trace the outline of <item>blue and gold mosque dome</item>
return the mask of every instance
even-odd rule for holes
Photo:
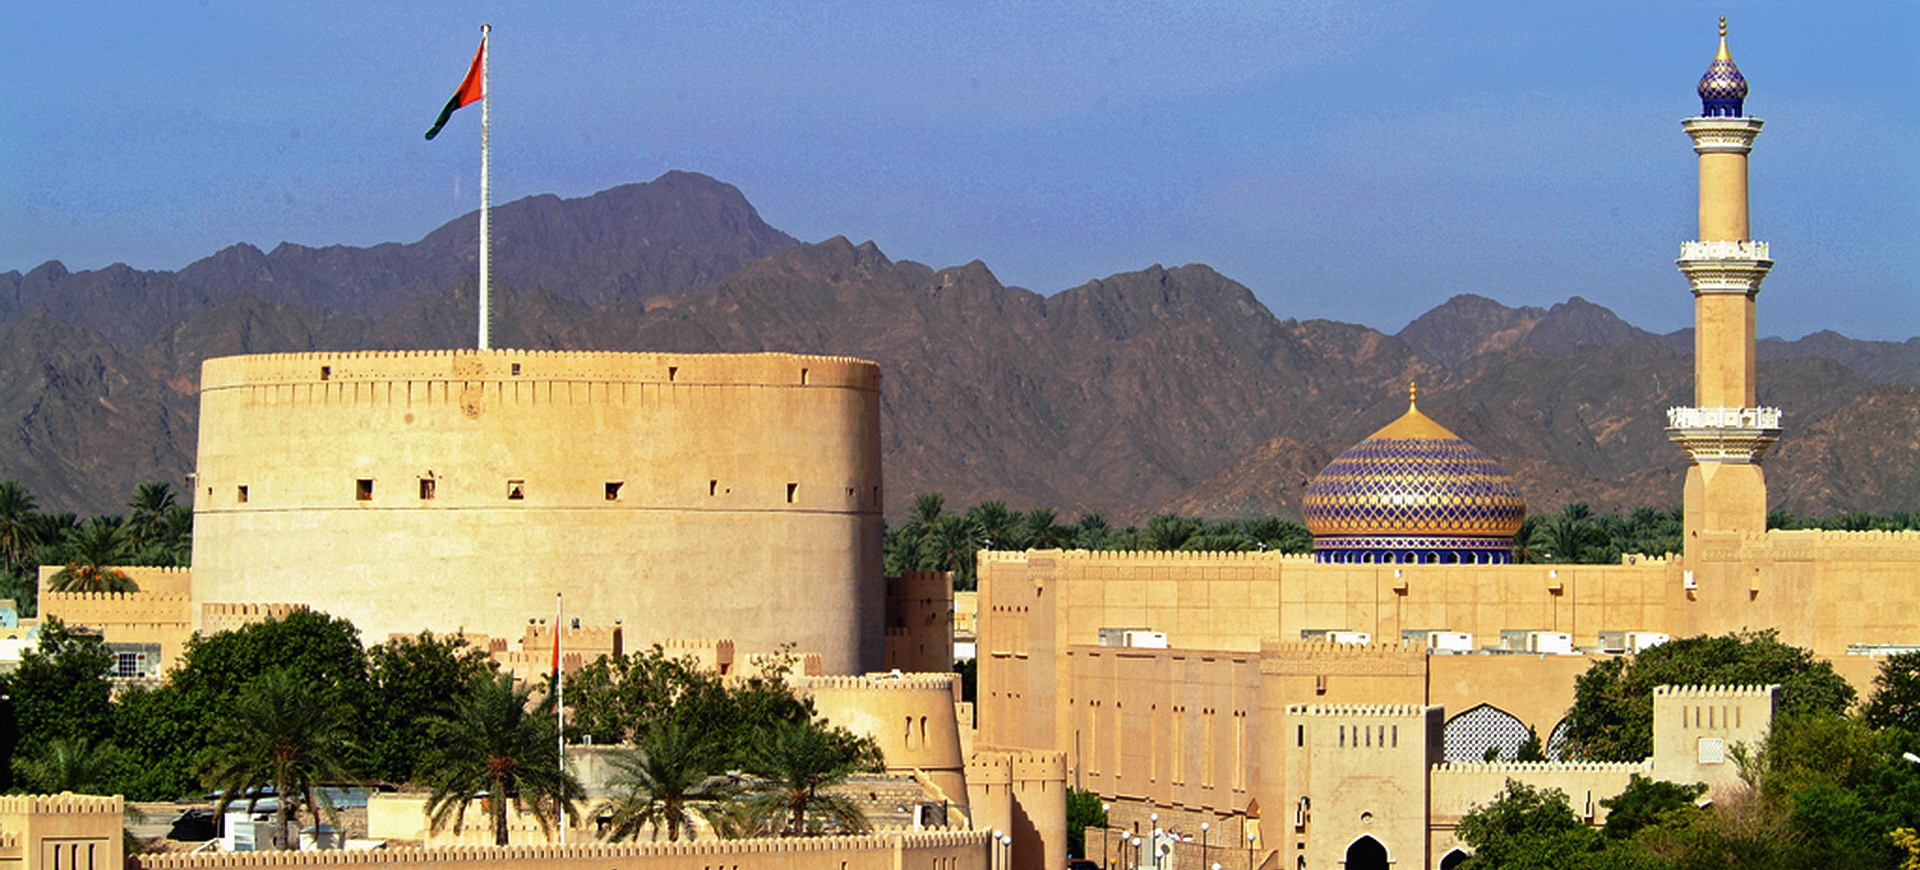
[[[1409,408],[1404,415],[1338,456],[1310,482],[1303,505],[1304,521],[1313,536],[1316,561],[1347,563],[1446,563],[1503,564],[1511,561],[1513,540],[1525,516],[1525,505],[1511,476],[1496,461],[1417,410],[1417,390],[1410,388]]]
[[[1720,41],[1718,53],[1698,85],[1698,93],[1703,103],[1703,117],[1741,117],[1743,109],[1743,102],[1748,93],[1748,83],[1732,59],[1726,43],[1726,18],[1720,17]]]

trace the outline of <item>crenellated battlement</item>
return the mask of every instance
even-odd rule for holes
[[[105,815],[120,816],[125,803],[121,796],[107,796],[85,795],[64,792],[56,795],[12,795],[0,796],[0,815],[25,814],[58,814]]]
[[[1263,658],[1312,659],[1335,660],[1420,658],[1425,655],[1425,649],[1398,642],[1392,643],[1348,644],[1316,640],[1283,640],[1275,638],[1266,638],[1261,641],[1261,654]]]
[[[348,401],[358,396],[351,386],[392,382],[447,381],[467,386],[481,384],[576,382],[689,386],[829,387],[878,390],[879,374],[876,363],[851,357],[784,353],[710,354],[446,349],[438,350],[279,353],[213,358],[202,363],[201,377],[202,392],[253,386],[317,385],[330,388],[345,387]]]
[[[917,831],[879,830],[867,835],[792,838],[718,839],[674,842],[580,843],[562,845],[466,846],[435,848],[398,848],[373,851],[340,851],[221,853],[167,853],[136,856],[134,860],[149,870],[222,870],[226,868],[438,865],[483,864],[487,866],[552,866],[557,862],[603,865],[608,861],[702,856],[750,858],[758,856],[819,854],[824,853],[897,852],[961,848],[985,848],[990,831],[934,829]]]
[[[1686,685],[1687,686],[1663,685],[1655,687],[1653,695],[1657,698],[1696,699],[1755,699],[1772,697],[1781,687],[1777,684],[1771,685],[1746,685],[1712,686]]]
[[[1415,704],[1372,705],[1324,705],[1296,704],[1287,706],[1287,715],[1307,717],[1355,717],[1424,719],[1430,711],[1440,708]]]
[[[1480,776],[1494,774],[1530,775],[1564,773],[1591,773],[1625,775],[1637,773],[1650,776],[1653,762],[1649,759],[1638,762],[1530,762],[1508,761],[1482,762],[1449,762],[1432,766],[1431,771],[1433,775]]]
[[[949,673],[870,673],[860,676],[807,676],[796,680],[796,687],[802,690],[908,691],[934,691],[951,694],[956,676]]]

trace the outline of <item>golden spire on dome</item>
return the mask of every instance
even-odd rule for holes
[[[1720,16],[1719,21],[1719,29],[1720,43],[1718,52],[1716,56],[1716,60],[1731,60],[1730,52],[1727,46],[1726,40],[1727,32],[1727,20],[1725,16]]]
[[[1410,410],[1417,408],[1417,382],[1410,381],[1408,390],[1409,400],[1409,406]]]

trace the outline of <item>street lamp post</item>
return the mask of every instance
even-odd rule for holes
[[[1250,832],[1246,834],[1247,852],[1248,859],[1247,864],[1248,870],[1253,870],[1253,857],[1254,845],[1257,834]]]
[[[1208,838],[1210,827],[1210,823],[1203,821],[1200,827],[1202,832],[1202,866],[1206,866],[1208,855]]]
[[[1102,866],[1108,870],[1112,870],[1112,865],[1110,859],[1110,844],[1111,836],[1110,821],[1107,816],[1111,809],[1110,803],[1102,802],[1102,827],[1103,857]]]

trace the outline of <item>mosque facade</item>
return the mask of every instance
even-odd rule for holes
[[[1675,637],[1768,629],[1830,661],[1859,688],[1869,685],[1879,654],[1920,644],[1920,532],[1768,531],[1762,458],[1782,433],[1783,411],[1756,403],[1754,312],[1759,289],[1773,263],[1767,243],[1750,238],[1746,162],[1764,122],[1744,114],[1748,86],[1727,49],[1723,22],[1720,49],[1699,86],[1702,114],[1681,122],[1699,158],[1699,237],[1682,243],[1677,265],[1691,286],[1695,315],[1696,404],[1670,410],[1667,434],[1686,452],[1683,553],[1627,556],[1617,565],[1511,564],[1512,540],[1526,509],[1499,465],[1410,406],[1406,414],[1338,457],[1310,484],[1304,507],[1314,554],[1037,551],[980,555],[978,746],[1064,751],[1070,784],[1100,793],[1115,827],[1100,850],[1167,849],[1191,862],[1197,851],[1230,849],[1252,866],[1297,868],[1451,867],[1465,857],[1452,827],[1474,802],[1489,800],[1509,777],[1564,789],[1590,821],[1632,771],[1606,765],[1485,763],[1490,753],[1509,760],[1531,734],[1558,756],[1575,678],[1596,661]],[[1656,698],[1656,756],[1641,765],[1659,777],[1723,785],[1733,780],[1724,748],[1763,737],[1775,694],[1768,687],[1672,688]],[[1129,637],[1154,637],[1154,649],[1123,645]]]

